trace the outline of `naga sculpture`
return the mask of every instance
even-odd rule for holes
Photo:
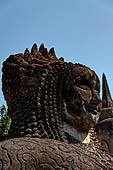
[[[112,124],[113,120],[112,119],[113,113],[112,101],[105,76],[103,76],[103,98],[102,103],[99,96],[100,89],[100,85],[98,77],[94,71],[85,66],[78,64],[66,63],[63,58],[57,59],[53,48],[48,52],[42,43],[38,51],[37,45],[35,43],[31,49],[31,53],[26,49],[24,54],[11,55],[3,64],[3,76],[2,80],[3,84],[3,93],[8,106],[8,113],[12,121],[8,136],[9,140],[0,143],[0,170],[4,170],[8,169],[15,170],[36,170],[53,170],[57,169],[66,170],[95,169],[93,170],[106,169],[113,169],[113,152],[112,135],[113,131]],[[86,144],[88,136],[90,138],[90,142]]]

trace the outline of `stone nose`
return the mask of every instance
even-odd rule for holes
[[[94,90],[92,90],[92,96],[91,103],[97,105],[100,103],[101,103],[101,101],[98,91]]]

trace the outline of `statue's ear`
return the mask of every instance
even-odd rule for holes
[[[106,78],[105,74],[103,74],[102,83],[102,108],[101,113],[99,118],[99,122],[103,121],[104,120],[109,118],[113,118],[113,103],[110,92]]]
[[[110,92],[106,78],[105,74],[103,72],[102,85],[102,108],[111,107],[113,107],[113,103]]]

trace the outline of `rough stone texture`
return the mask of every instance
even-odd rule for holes
[[[102,110],[100,115],[101,103],[99,95],[100,87],[99,80],[95,72],[90,69],[89,68],[79,64],[66,63],[63,58],[57,59],[53,48],[48,52],[42,43],[38,51],[36,44],[34,44],[30,53],[27,48],[24,54],[11,55],[3,64],[3,76],[2,80],[3,84],[3,91],[8,107],[8,113],[12,119],[11,126],[9,132],[9,140],[0,143],[0,170],[13,170],[17,169],[22,170],[44,170],[63,169],[88,170],[99,170],[104,169],[109,170],[113,170],[113,147],[111,134],[113,133],[112,122],[112,115],[113,109],[108,86],[105,77],[103,79],[103,91]],[[81,143],[87,135],[90,128],[91,128],[96,124],[95,128],[92,131],[90,142],[89,144],[85,144]],[[109,109],[109,117],[107,114]],[[73,144],[78,142],[80,144]],[[99,117],[99,122],[97,122]]]
[[[88,68],[82,65],[69,63],[64,62],[62,58],[57,59],[53,48],[48,52],[42,43],[38,51],[36,43],[34,44],[31,50],[31,53],[26,49],[24,54],[11,55],[3,64],[3,91],[8,107],[8,113],[12,120],[11,127],[9,131],[9,138],[21,137],[26,136],[34,137],[49,138],[64,141],[68,140],[69,143],[74,143],[76,134],[72,134],[72,140],[70,141],[69,132],[71,135],[71,129],[75,129],[83,134],[85,138],[89,129],[95,125],[99,116],[100,108],[100,99],[99,95],[100,87],[99,80],[95,72]],[[84,138],[79,137],[77,141],[82,141]],[[68,129],[70,128],[68,133]]]
[[[112,153],[113,155],[113,103],[109,89],[107,81],[105,76],[103,73],[103,89],[102,87],[103,91],[102,104],[102,109],[99,119],[98,123],[95,125],[94,129],[96,134],[96,138],[99,142],[101,150],[103,150],[109,153]]]
[[[66,143],[51,139],[25,138],[14,138],[16,139],[11,139],[0,144],[0,168],[4,170],[56,170],[106,170],[113,169],[113,159],[111,155],[103,152],[99,150],[99,151],[95,150],[91,145],[81,144],[66,144]]]

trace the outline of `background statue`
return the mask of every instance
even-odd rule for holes
[[[3,84],[3,91],[8,107],[8,113],[12,120],[8,136],[10,140],[1,143],[1,150],[0,165],[3,170],[8,167],[10,169],[35,169],[39,170],[46,169],[90,169],[102,169],[113,168],[113,158],[111,154],[112,149],[106,151],[106,147],[102,147],[102,137],[100,138],[101,121],[96,125],[92,136],[89,131],[103,115],[108,114],[102,112],[100,116],[101,106],[101,101],[99,96],[100,90],[100,85],[99,80],[95,72],[87,67],[80,64],[65,63],[63,58],[57,59],[53,48],[48,52],[42,43],[38,51],[36,43],[31,49],[31,53],[26,49],[24,54],[11,55],[3,64],[3,76],[2,80]],[[85,139],[87,135],[90,136],[90,144],[84,144],[87,140]],[[104,108],[106,102],[105,98],[102,103]],[[103,136],[108,135],[108,127],[106,131]],[[103,84],[107,83],[105,79]],[[109,139],[107,143],[109,147]],[[106,119],[105,115],[104,119]]]

